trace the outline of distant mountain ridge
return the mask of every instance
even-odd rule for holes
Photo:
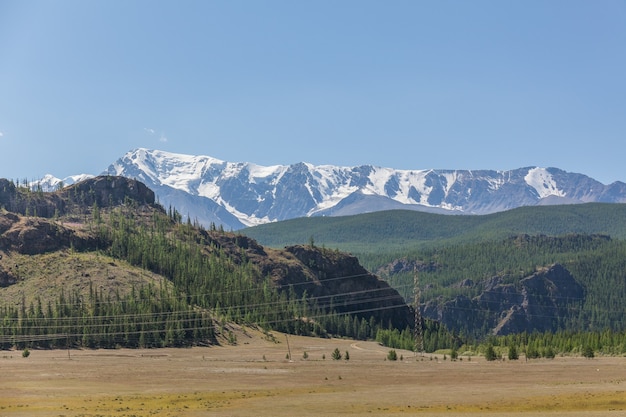
[[[557,168],[526,167],[507,171],[483,170],[401,170],[365,165],[354,167],[344,167],[329,165],[314,165],[302,162],[289,165],[262,166],[246,162],[228,162],[207,156],[194,156],[140,148],[129,152],[109,166],[103,174],[123,176],[139,180],[154,191],[159,202],[165,207],[174,207],[184,216],[205,225],[213,223],[232,230],[277,221],[301,217],[350,215],[398,208],[449,214],[488,214],[524,206],[566,204],[593,202],[626,203],[626,183],[620,182],[605,185],[583,174],[569,173]],[[53,186],[61,181],[50,176],[41,182],[46,186]]]

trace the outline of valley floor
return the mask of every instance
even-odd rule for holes
[[[399,361],[386,360],[388,350],[374,342],[299,337],[276,334],[274,341],[254,332],[239,334],[237,346],[179,349],[32,351],[29,357],[23,358],[20,351],[0,351],[0,416],[16,417],[177,416],[356,416],[365,415],[388,416],[491,416],[495,417],[566,416],[614,416],[626,414],[626,357],[605,357],[590,359],[572,357],[549,360],[486,362],[483,358],[462,356],[462,360],[451,362],[438,355],[415,356],[412,352],[397,350]],[[349,352],[349,360],[332,361],[331,354],[336,347],[344,355]],[[285,358],[290,350],[293,360]]]

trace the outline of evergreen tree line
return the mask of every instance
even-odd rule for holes
[[[117,294],[112,297],[90,288],[89,295],[84,297],[76,291],[68,295],[62,290],[56,302],[49,302],[44,306],[39,298],[27,307],[25,302],[20,303],[20,307],[10,306],[0,307],[0,315],[2,319],[0,329],[0,349],[35,347],[44,348],[68,348],[72,347],[95,348],[136,347],[179,347],[202,343],[212,343],[215,339],[215,323],[207,311],[193,308],[182,300],[170,296],[165,289],[148,285],[137,289],[133,288],[124,298]]]
[[[482,353],[486,355],[493,349],[498,352],[521,352],[529,359],[546,358],[550,359],[558,355],[579,355],[592,358],[595,354],[610,355],[626,355],[626,331],[613,331],[609,329],[597,332],[576,332],[570,331],[522,333],[503,336],[490,336],[485,339],[472,341],[462,340],[455,336],[438,323],[426,321],[423,335],[425,352],[430,353],[440,350],[449,350],[456,352]],[[376,335],[376,341],[387,347],[398,349],[415,350],[415,340],[413,332],[408,329],[401,331],[394,329],[379,329]],[[509,355],[509,359],[517,359],[516,355]]]
[[[420,346],[416,346],[415,332],[411,329],[407,328],[401,331],[398,329],[379,329],[376,334],[375,340],[381,344],[390,348],[417,351],[421,350],[423,345],[424,352],[434,352],[441,349],[458,349],[463,343],[457,336],[440,323],[432,320],[424,320],[422,326],[422,333]]]

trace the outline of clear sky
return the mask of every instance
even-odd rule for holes
[[[269,165],[303,162],[349,166],[366,164],[403,169],[513,169],[528,166],[554,167],[591,176],[604,183],[626,179],[626,1],[620,0],[402,1],[332,0],[233,0],[169,1],[147,0],[0,0],[0,178],[37,179],[48,173],[60,178],[81,173],[98,174],[127,152],[139,147]]]

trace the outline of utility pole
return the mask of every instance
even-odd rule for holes
[[[421,295],[420,290],[419,279],[416,266],[414,269],[414,305],[415,303],[414,312],[414,330],[415,352],[417,354],[418,350],[422,355],[424,351],[423,328],[423,323],[421,314],[420,303],[420,299]]]
[[[292,359],[291,352],[289,343],[288,336],[286,333],[285,335],[287,343],[288,351],[288,359],[291,363]]]

